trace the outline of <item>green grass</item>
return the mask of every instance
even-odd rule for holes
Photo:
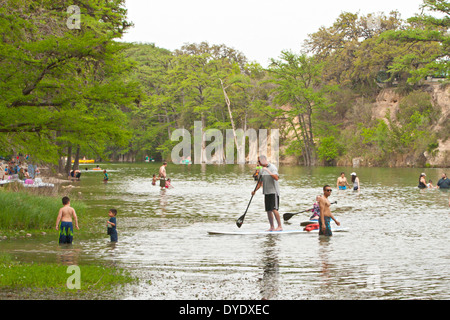
[[[17,262],[12,260],[9,255],[4,254],[0,254],[0,298],[3,292],[15,292],[20,295],[25,291],[27,295],[36,296],[43,294],[50,298],[58,297],[73,298],[79,298],[96,296],[110,292],[119,286],[138,281],[127,272],[116,267],[109,267],[101,265],[83,265],[79,266],[79,277],[75,279],[75,273],[68,268],[68,266],[56,264],[46,264],[24,263]],[[70,287],[76,283],[80,283],[80,288]]]
[[[1,190],[0,193],[0,230],[45,230],[54,228],[58,212],[62,206],[61,197],[36,195],[23,191],[14,192]],[[86,210],[86,205],[79,201],[71,201],[71,205],[75,210],[79,219],[83,214]]]

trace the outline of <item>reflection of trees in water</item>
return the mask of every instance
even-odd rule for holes
[[[278,236],[268,235],[263,243],[263,255],[262,259],[263,271],[263,276],[261,280],[261,292],[263,300],[269,300],[276,297],[278,293],[279,289],[279,268],[278,251],[276,245],[278,238]]]

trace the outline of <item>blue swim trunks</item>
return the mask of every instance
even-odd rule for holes
[[[322,231],[322,226],[321,219],[319,219],[319,235],[332,236],[331,225],[330,226],[331,217],[324,216],[325,227],[325,231]]]
[[[59,244],[71,244],[73,240],[73,226],[72,222],[61,222],[60,227],[59,240]]]
[[[339,190],[346,190],[346,186],[339,186]]]

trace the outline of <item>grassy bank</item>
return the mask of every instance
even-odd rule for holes
[[[15,261],[7,254],[0,254],[0,300],[5,299],[29,298],[48,299],[94,299],[113,298],[117,289],[126,284],[135,283],[138,279],[132,277],[128,272],[116,267],[97,265],[81,265],[77,271],[71,270],[68,266],[56,264],[46,264],[22,263]]]
[[[54,228],[58,212],[62,206],[61,197],[57,196],[51,196],[35,194],[27,191],[12,191],[1,189],[0,192],[0,230],[46,230]],[[79,201],[71,201],[71,205],[76,211],[78,217],[82,217],[86,209],[86,205]]]

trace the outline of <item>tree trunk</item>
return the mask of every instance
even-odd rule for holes
[[[68,176],[70,175],[71,167],[72,155],[71,157],[72,151],[72,147],[71,144],[68,148],[67,156],[67,160],[65,168],[65,172]]]

